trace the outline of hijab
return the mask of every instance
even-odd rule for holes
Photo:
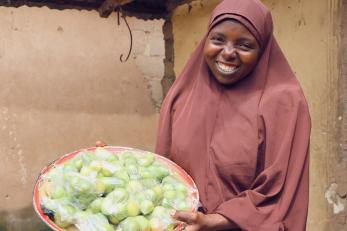
[[[157,136],[156,152],[173,160],[190,174],[198,187],[201,203],[207,213],[219,213],[238,225],[241,230],[256,231],[279,231],[286,230],[305,231],[308,205],[308,164],[309,160],[310,118],[307,104],[301,87],[273,35],[273,26],[271,12],[258,0],[224,0],[213,10],[209,24],[207,33],[191,56],[179,77],[174,83],[163,102]],[[238,82],[228,87],[219,84],[212,75],[204,59],[203,50],[209,31],[220,22],[229,19],[237,20],[251,32],[260,45],[261,53],[258,62],[250,74]]]

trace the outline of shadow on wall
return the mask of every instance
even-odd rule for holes
[[[0,211],[0,231],[24,231],[22,230],[31,231],[51,231],[51,229],[46,226],[40,219],[36,214],[32,206],[22,209],[11,212],[5,211]]]

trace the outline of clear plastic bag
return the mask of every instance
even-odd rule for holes
[[[135,217],[129,217],[120,223],[116,231],[151,231],[149,221],[143,216],[137,216]]]
[[[150,227],[152,231],[164,231],[162,230],[168,231],[173,230],[175,226],[177,223],[178,222],[174,220],[171,215],[175,211],[172,209],[166,208],[162,206],[158,206],[156,207],[155,207],[152,213],[148,216]]]
[[[165,207],[171,208],[177,210],[186,211],[190,209],[191,207],[192,202],[190,200],[188,196],[188,188],[181,182],[177,176],[171,175],[166,177],[162,180],[162,188],[164,192],[163,195],[163,199],[161,204]]]
[[[107,215],[113,224],[117,224],[128,216],[128,207],[129,196],[128,192],[125,189],[119,188],[113,191],[106,196],[103,200],[101,206],[101,212],[105,215]]]
[[[66,198],[56,199],[42,198],[42,206],[46,209],[51,210],[54,214],[54,222],[59,226],[63,228],[65,228],[69,226],[74,223],[74,214],[80,210],[74,206],[70,201],[70,200]]]
[[[99,213],[95,214],[87,212],[81,212],[75,216],[76,222],[75,226],[80,230],[83,231],[115,231],[114,226],[110,224],[108,220],[103,214]]]

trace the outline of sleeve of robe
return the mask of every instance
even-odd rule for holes
[[[242,192],[234,198],[223,203],[217,208],[216,212],[226,217],[238,225],[242,230],[253,231],[304,231],[306,225],[308,201],[308,166],[309,158],[310,118],[307,105],[304,98],[297,100],[286,99],[284,103],[280,100],[269,100],[260,104],[259,117],[261,122],[260,129],[263,133],[265,145],[263,155],[263,168],[255,179],[250,189]]]

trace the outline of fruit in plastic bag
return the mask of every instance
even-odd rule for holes
[[[138,216],[134,217],[130,217],[121,222],[116,231],[150,231],[150,224],[148,220],[143,216]]]
[[[114,190],[116,188],[121,188],[125,187],[125,183],[124,180],[120,179],[116,177],[101,177],[97,179],[102,182],[104,184],[105,188],[105,193],[107,194]]]
[[[117,161],[118,159],[118,157],[112,153],[112,152],[105,149],[106,148],[98,147],[95,151],[95,155],[96,159],[103,160],[111,162],[113,161]]]
[[[122,204],[118,206],[118,208],[117,212],[116,212],[109,216],[108,217],[111,223],[116,225],[120,223],[123,220],[128,217],[128,213],[127,204]]]
[[[133,218],[135,219],[134,220],[139,224],[140,228],[141,231],[150,231],[150,225],[148,220],[143,216],[137,216]]]
[[[118,188],[114,190],[105,197],[102,203],[101,208],[102,213],[106,215],[117,215],[117,214],[122,212],[122,208],[126,206],[128,201],[128,197],[129,197],[128,193],[125,189],[121,188]]]
[[[146,154],[138,158],[137,163],[141,166],[147,167],[151,165],[155,160],[155,156],[153,154],[149,153],[147,154]]]
[[[140,210],[142,214],[147,215],[151,213],[153,211],[154,207],[154,203],[152,201],[148,200],[144,200],[140,202]]]
[[[120,223],[116,231],[141,231],[141,229],[140,224],[136,221],[134,217],[129,217],[125,219],[125,220]]]
[[[82,231],[114,231],[114,227],[110,224],[109,224],[108,220],[103,214],[99,213],[95,214],[83,211],[76,214],[75,219],[77,220],[76,225],[77,228]]]
[[[102,201],[103,203],[104,198],[101,198],[99,197],[95,199],[88,207],[88,209],[94,213],[100,213],[101,211]]]
[[[130,178],[128,174],[126,169],[124,168],[122,169],[121,169],[114,174],[114,176],[125,181],[126,182],[127,182],[131,179]]]
[[[170,174],[169,170],[157,163],[155,166],[154,164],[148,167],[147,169],[150,173],[151,174],[158,179],[161,180],[165,177],[169,175]]]
[[[135,164],[128,164],[130,165],[126,165],[125,169],[126,169],[129,176],[131,180],[138,180],[142,178],[141,173],[140,175],[139,167]]]
[[[60,227],[65,228],[73,224],[72,218],[76,211],[77,210],[73,207],[68,205],[61,205],[57,210],[54,215],[54,222]]]
[[[127,191],[131,193],[142,192],[140,191],[144,190],[144,188],[141,182],[137,180],[130,180],[127,185],[126,188]]]
[[[173,230],[175,225],[175,222],[171,216],[171,214],[174,210],[166,208],[161,206],[156,206],[153,211],[149,217],[149,221],[151,229],[152,230],[154,231]]]
[[[134,200],[130,199],[127,204],[127,209],[128,215],[129,217],[133,217],[139,215],[140,213],[140,209],[138,203]]]

